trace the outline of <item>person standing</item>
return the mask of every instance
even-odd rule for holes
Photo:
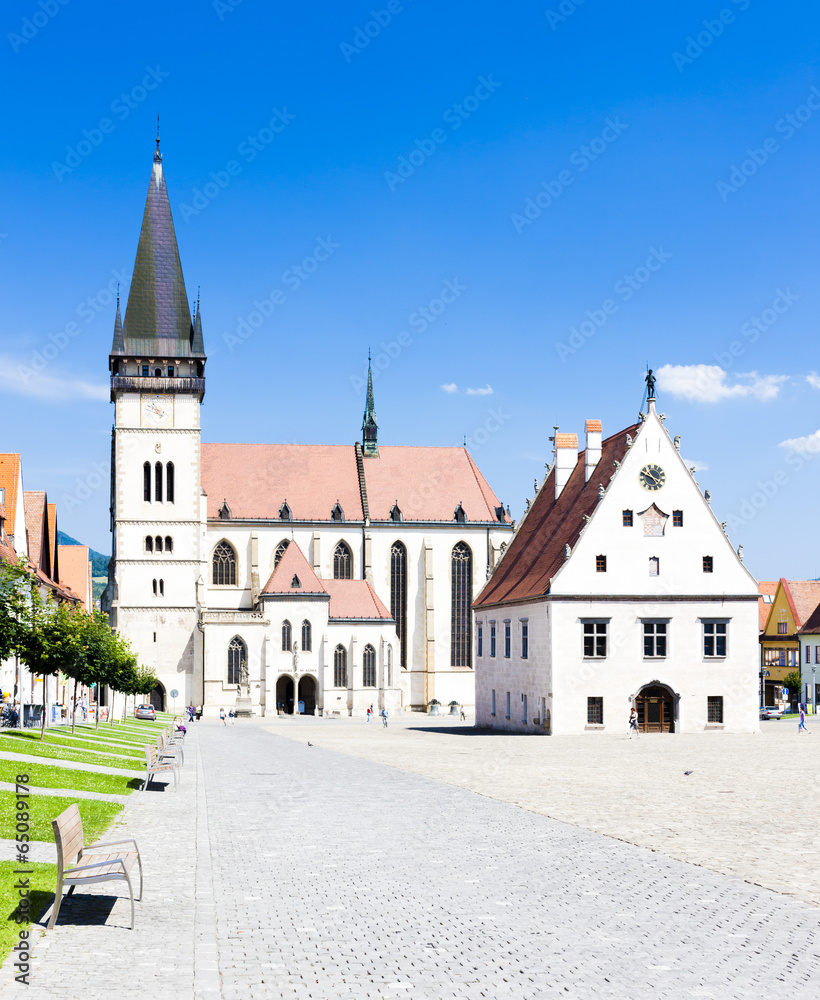
[[[383,728],[388,728],[388,711],[385,706],[381,712],[381,716],[383,724]]]
[[[802,731],[809,732],[805,724],[805,706],[802,702],[799,706],[799,722],[798,733]]]
[[[366,722],[369,723],[371,722],[373,713],[373,707],[371,704],[368,708],[366,712]]]
[[[629,738],[631,739],[633,735],[633,731],[636,738],[639,736],[638,723],[638,715],[634,705],[631,709],[629,717]]]
[[[219,716],[223,726],[227,726],[226,719],[226,715],[225,711],[223,706],[223,708],[220,708],[220,712]]]

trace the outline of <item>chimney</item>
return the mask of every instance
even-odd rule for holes
[[[577,463],[578,455],[578,439],[576,434],[566,433],[560,433],[556,430],[554,439],[555,449],[555,488],[557,500]]]
[[[586,439],[585,462],[585,481],[589,481],[601,457],[602,451],[602,424],[600,420],[588,419],[585,424]]]

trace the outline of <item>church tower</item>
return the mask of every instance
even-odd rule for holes
[[[102,604],[112,622],[131,642],[141,664],[154,670],[162,683],[154,703],[169,708],[173,689],[179,704],[202,701],[202,679],[196,671],[201,661],[201,638],[197,627],[202,579],[201,546],[200,407],[205,393],[205,356],[199,302],[191,319],[163,169],[158,138],[124,321],[118,303],[109,366],[115,415],[112,435],[111,500],[112,559]]]
[[[368,377],[366,403],[363,419],[362,432],[362,452],[365,457],[379,457],[377,438],[378,428],[375,410],[373,390],[370,354],[368,360]]]

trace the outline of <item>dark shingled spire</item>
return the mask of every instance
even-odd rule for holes
[[[179,358],[205,355],[200,328],[197,340],[191,319],[162,164],[158,138],[153,165],[120,344],[115,336],[112,353],[142,356],[159,356]]]
[[[365,457],[379,457],[377,439],[378,427],[375,410],[372,379],[372,373],[369,352],[368,361],[368,380],[366,402],[362,425],[363,441],[362,451]]]
[[[197,355],[204,355],[204,345],[201,322],[199,296],[198,294],[193,330],[192,349],[192,354]]]
[[[120,307],[119,287],[118,285],[115,325],[113,340],[112,353],[124,353],[123,331]]]

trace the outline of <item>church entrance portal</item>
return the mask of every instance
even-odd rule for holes
[[[303,704],[302,712],[307,715],[314,715],[316,706],[316,682],[314,678],[310,676],[304,676],[299,680],[298,691],[298,701]]]
[[[673,699],[672,693],[666,688],[659,685],[652,685],[644,688],[639,692],[635,700],[635,705],[638,716],[638,727],[640,732],[647,732],[670,733],[674,732],[674,722]]]
[[[283,676],[278,679],[276,687],[276,696],[277,712],[282,712],[286,714],[293,714],[294,710],[294,683],[291,677]]]
[[[165,690],[163,685],[160,683],[151,691],[149,699],[150,704],[159,712],[164,711],[165,707]]]

